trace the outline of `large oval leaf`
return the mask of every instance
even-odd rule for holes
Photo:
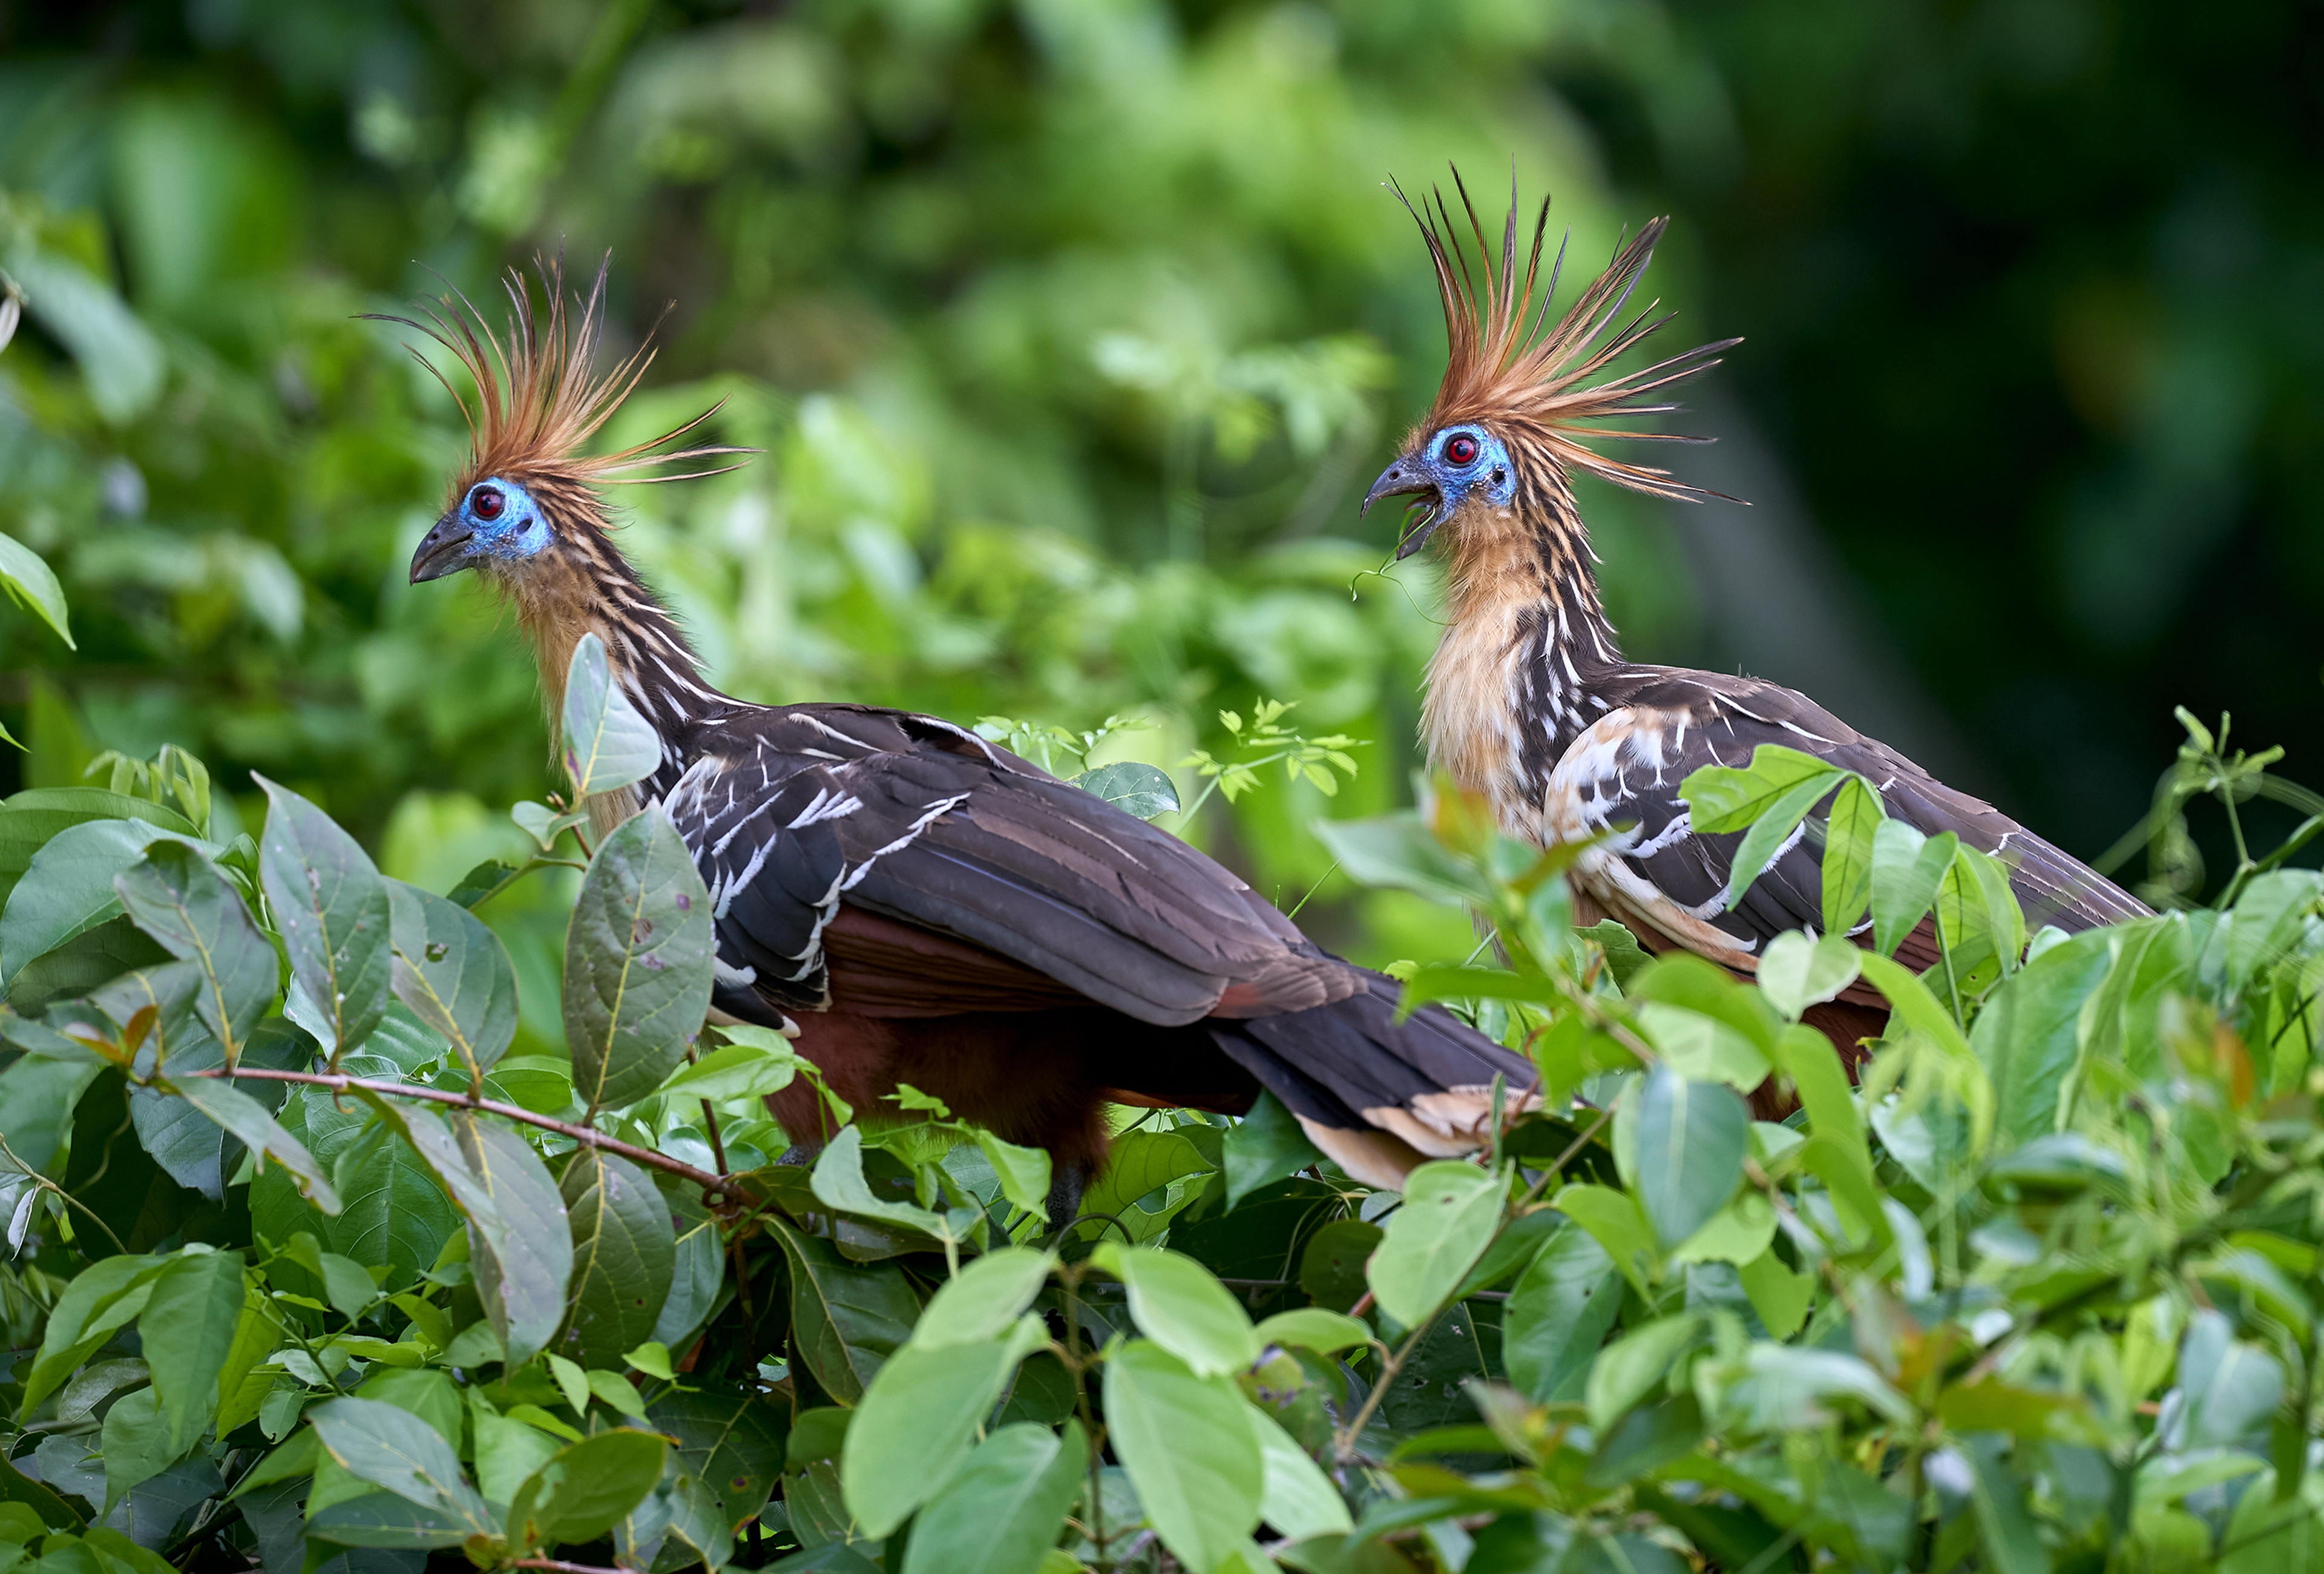
[[[508,1366],[519,1366],[546,1347],[563,1320],[575,1255],[567,1210],[557,1184],[539,1157],[515,1131],[459,1113],[452,1117],[453,1131],[476,1186],[490,1198],[493,1212],[470,1208],[471,1259],[477,1292],[501,1340]]]
[[[1388,1218],[1385,1236],[1367,1268],[1368,1280],[1381,1309],[1407,1327],[1416,1326],[1449,1299],[1484,1253],[1499,1225],[1507,1186],[1500,1177],[1461,1162],[1439,1161],[1416,1167],[1406,1180],[1404,1205]]]
[[[705,1020],[711,991],[712,917],[706,890],[676,828],[658,809],[632,817],[605,838],[593,859],[567,931],[563,1004],[577,1097],[591,1109],[624,1106],[654,1092],[679,1061]]]
[[[998,1400],[1020,1352],[1004,1339],[931,1347],[908,1344],[883,1365],[867,1387],[843,1443],[841,1475],[845,1503],[864,1532],[878,1539],[890,1534],[968,1455],[978,1428]]]
[[[1591,1360],[1613,1325],[1624,1298],[1621,1275],[1609,1254],[1586,1229],[1568,1221],[1554,1233],[1514,1285],[1503,1310],[1503,1361],[1511,1384],[1540,1403],[1578,1399]]]
[[[260,876],[297,979],[320,1019],[308,1025],[336,1058],[360,1044],[383,1017],[389,1000],[391,915],[387,888],[371,860],[355,838],[304,797],[254,773],[270,802],[260,849]]]
[[[1086,1481],[1089,1447],[1078,1421],[1067,1421],[1062,1438],[1043,1427],[1022,1421],[1001,1428],[982,1441],[920,1512],[905,1554],[903,1574],[1034,1574],[1056,1540],[1065,1514]]]
[[[1192,1569],[1211,1569],[1236,1549],[1259,1523],[1264,1480],[1263,1456],[1244,1414],[1247,1403],[1227,1377],[1200,1377],[1158,1345],[1138,1339],[1122,1347],[1106,1365],[1102,1394],[1111,1440],[1164,1545]]]
[[[807,1236],[778,1218],[770,1221],[789,1260],[793,1351],[828,1394],[846,1404],[857,1403],[875,1373],[909,1337],[921,1308],[902,1272],[892,1264],[855,1264],[844,1261],[826,1239]]]
[[[115,877],[115,886],[129,917],[147,934],[179,958],[198,964],[203,979],[196,998],[196,1014],[222,1045],[228,1068],[237,1063],[243,1045],[277,995],[278,968],[274,950],[257,928],[242,898],[208,857],[191,846],[166,840],[150,847],[143,861]]]
[[[651,1338],[673,1281],[676,1242],[669,1211],[659,1191],[634,1163],[600,1149],[583,1148],[573,1155],[559,1183],[572,1227],[574,1259],[568,1343],[558,1348],[585,1366],[619,1371],[623,1355]]]
[[[518,1023],[518,995],[512,966],[502,940],[467,909],[449,900],[397,880],[387,883],[392,901],[392,980],[394,993],[426,1023],[446,1038],[473,1078],[495,1064],[512,1042]]]

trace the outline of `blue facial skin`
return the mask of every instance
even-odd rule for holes
[[[524,486],[496,476],[475,484],[454,509],[438,521],[417,549],[410,568],[411,583],[431,580],[475,566],[478,560],[487,558],[513,562],[532,557],[546,549],[552,539],[541,510]]]
[[[1364,510],[1383,496],[1406,494],[1434,495],[1434,506],[1401,541],[1397,555],[1401,558],[1419,550],[1440,523],[1475,495],[1498,507],[1512,502],[1516,487],[1515,468],[1501,440],[1481,425],[1465,424],[1439,429],[1416,450],[1398,458],[1378,478],[1364,500]]]

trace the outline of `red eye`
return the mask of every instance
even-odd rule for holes
[[[1457,468],[1465,468],[1475,462],[1480,451],[1480,445],[1475,438],[1466,434],[1458,434],[1448,440],[1443,451],[1445,461]]]
[[[505,505],[505,495],[496,487],[485,486],[477,487],[471,495],[469,505],[477,517],[487,521],[497,519],[503,512]]]

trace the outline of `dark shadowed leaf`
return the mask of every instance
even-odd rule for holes
[[[687,1044],[700,1030],[709,1001],[712,919],[706,892],[687,848],[665,814],[650,810],[634,816],[605,838],[592,862],[568,929],[564,984],[564,1019],[574,1063],[576,1095],[590,1108],[620,1107],[652,1093],[684,1058]]]
[[[341,1207],[338,1195],[309,1151],[277,1123],[263,1104],[222,1079],[189,1077],[175,1088],[178,1093],[248,1149],[281,1166],[296,1179],[301,1194],[326,1214],[337,1214]]]
[[[751,1391],[712,1392],[706,1389],[691,1393],[673,1391],[649,1407],[653,1426],[676,1437],[681,1460],[715,1496],[729,1531],[737,1530],[762,1508],[783,1468],[789,1412]]]
[[[150,847],[143,860],[116,877],[115,885],[129,918],[177,958],[198,964],[203,979],[196,998],[196,1015],[224,1047],[226,1065],[235,1064],[248,1036],[276,995],[279,972],[274,950],[260,932],[241,897],[208,858],[187,845],[166,841]]]
[[[805,1235],[778,1219],[770,1222],[789,1261],[793,1349],[825,1391],[849,1405],[858,1402],[872,1375],[908,1337],[921,1308],[902,1272],[890,1262],[859,1265],[844,1261],[828,1240]]]
[[[670,1289],[650,1337],[674,1351],[682,1351],[710,1315],[723,1283],[725,1255],[724,1238],[715,1219],[693,1187],[680,1181],[659,1190],[675,1236]]]
[[[456,1210],[413,1148],[375,1125],[369,1106],[349,1100],[343,1107],[323,1088],[300,1088],[285,1104],[279,1119],[332,1175],[343,1206],[338,1216],[327,1218],[303,1202],[277,1166],[258,1177],[252,1186],[250,1205],[255,1227],[272,1240],[284,1241],[301,1229],[311,1231],[325,1248],[364,1264],[387,1265],[392,1272],[392,1282],[401,1282],[435,1262],[447,1238],[460,1227]],[[387,1069],[384,1064],[357,1057],[350,1069]]]
[[[1250,1192],[1321,1162],[1321,1156],[1290,1112],[1270,1094],[1261,1092],[1249,1113],[1226,1132],[1222,1144],[1228,1208],[1231,1208]]]
[[[560,1352],[589,1367],[619,1370],[623,1355],[652,1337],[670,1289],[675,1267],[675,1236],[668,1206],[657,1187],[631,1162],[600,1149],[576,1150],[567,1165],[559,1188],[569,1215],[574,1251],[570,1325]]]
[[[288,951],[294,976],[323,1020],[311,1025],[335,1059],[361,1043],[378,1024],[386,1008],[389,991],[391,914],[387,889],[371,860],[355,838],[305,798],[254,773],[270,803],[260,847],[260,879]]]
[[[1510,1383],[1538,1403],[1579,1399],[1591,1360],[1613,1326],[1624,1298],[1621,1274],[1603,1247],[1584,1229],[1569,1222],[1553,1235],[1513,1287],[1503,1310],[1503,1361]]]
[[[519,1004],[513,970],[503,941],[465,906],[400,881],[386,882],[392,910],[392,981],[394,993],[420,1020],[447,1040],[473,1077],[493,1066],[506,1051],[516,1032]]]

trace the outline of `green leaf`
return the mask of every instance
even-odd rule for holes
[[[902,1273],[891,1262],[861,1265],[846,1263],[829,1241],[802,1234],[780,1219],[770,1219],[770,1227],[782,1245],[789,1263],[793,1351],[825,1392],[845,1405],[857,1403],[874,1373],[910,1336],[921,1309]]]
[[[1056,1263],[1055,1254],[1016,1246],[985,1254],[964,1265],[958,1273],[936,1290],[912,1331],[911,1341],[917,1347],[933,1347],[994,1339],[1016,1323],[1031,1304]]]
[[[562,710],[563,760],[577,801],[630,785],[650,774],[661,763],[661,743],[652,727],[613,683],[603,640],[593,633],[583,634],[573,652],[566,681]]]
[[[26,308],[70,353],[81,369],[91,403],[105,421],[118,427],[143,413],[162,391],[169,362],[161,341],[123,299],[100,278],[59,251],[28,246],[11,251],[7,265],[23,285]]]
[[[1629,1182],[1665,1252],[1686,1240],[1724,1208],[1740,1182],[1749,1134],[1749,1113],[1740,1097],[1729,1087],[1690,1082],[1665,1065],[1651,1069],[1628,1097],[1636,1114],[1635,1161]],[[1626,1145],[1617,1141],[1618,1158]]]
[[[342,1206],[337,1193],[306,1147],[281,1127],[261,1104],[224,1079],[189,1077],[172,1090],[254,1153],[281,1165],[296,1181],[301,1194],[325,1214],[337,1214]]]
[[[2025,1488],[2000,1459],[2003,1440],[1988,1433],[1964,1439],[1962,1448],[1971,1468],[1973,1485],[1971,1501],[1987,1566],[1997,1574],[2049,1574],[2052,1560],[2026,1500]]]
[[[1120,762],[1093,768],[1072,778],[1074,783],[1095,796],[1143,820],[1152,820],[1161,815],[1176,811],[1182,807],[1175,785],[1167,773],[1151,764],[1135,762]]]
[[[788,1411],[777,1407],[749,1388],[735,1392],[670,1392],[656,1401],[649,1412],[654,1427],[677,1438],[680,1462],[711,1492],[730,1533],[761,1511],[784,1464]]]
[[[1591,1365],[1619,1312],[1623,1292],[1621,1274],[1611,1256],[1588,1230],[1569,1221],[1551,1236],[1516,1282],[1503,1309],[1502,1357],[1510,1383],[1537,1403],[1544,1403],[1578,1399]]]
[[[1416,1167],[1406,1178],[1403,1206],[1388,1218],[1382,1241],[1368,1265],[1367,1279],[1381,1308],[1406,1328],[1416,1327],[1440,1309],[1482,1255],[1500,1225],[1508,1185],[1502,1177],[1455,1161],[1437,1161]]]
[[[504,1506],[511,1503],[524,1482],[558,1452],[559,1441],[530,1423],[500,1414],[484,1398],[480,1390],[472,1387],[466,1391],[476,1485],[488,1505]]]
[[[114,879],[141,861],[149,845],[173,834],[146,820],[125,819],[92,819],[66,827],[32,855],[30,866],[8,894],[5,909],[0,912],[0,979],[12,984],[28,964],[118,915],[122,910]]]
[[[207,856],[182,843],[161,841],[149,847],[143,862],[116,876],[115,886],[125,910],[137,926],[176,957],[199,965],[203,983],[195,1003],[198,1017],[224,1047],[227,1067],[236,1064],[244,1042],[277,995],[278,969],[275,953],[256,926],[241,897]]]
[[[1851,775],[1840,790],[1830,808],[1821,873],[1823,931],[1829,937],[1847,937],[1865,914],[1871,890],[1874,838],[1886,813],[1882,800],[1861,777]]]
[[[1811,1275],[1795,1273],[1784,1266],[1772,1251],[1740,1267],[1739,1279],[1749,1301],[1772,1337],[1785,1339],[1800,1329],[1812,1299],[1816,1281]]]
[[[1591,1234],[1642,1296],[1646,1296],[1660,1255],[1655,1245],[1655,1233],[1636,1199],[1625,1192],[1592,1183],[1564,1186],[1552,1199],[1553,1206]]]
[[[671,1216],[675,1240],[671,1286],[651,1335],[667,1347],[682,1350],[712,1313],[723,1282],[725,1255],[724,1240],[716,1219],[692,1188],[678,1182],[661,1191],[663,1200]]]
[[[1092,1263],[1121,1280],[1127,1289],[1129,1310],[1140,1330],[1200,1375],[1208,1376],[1244,1370],[1258,1360],[1260,1347],[1246,1310],[1204,1265],[1181,1254],[1149,1248],[1123,1247],[1108,1239],[1092,1253]]]
[[[622,1107],[652,1093],[680,1061],[703,1024],[711,990],[712,916],[707,894],[687,849],[665,813],[651,809],[632,817],[605,838],[593,858],[568,928],[563,995],[564,1020],[574,1064],[576,1093],[588,1108]]]
[[[336,1057],[358,1045],[377,1025],[387,1007],[390,977],[391,912],[387,889],[369,857],[353,838],[308,800],[254,773],[253,778],[268,795],[269,808],[260,847],[260,875],[263,889],[288,952],[293,975],[321,1014],[321,1022],[308,1024]]]
[[[1127,1134],[1113,1143],[1104,1170],[1083,1196],[1080,1212],[1082,1218],[1123,1214],[1140,1199],[1182,1178],[1210,1172],[1215,1166],[1189,1139],[1176,1132],[1141,1130]]]
[[[191,1446],[178,1442],[171,1420],[161,1412],[157,1390],[149,1387],[138,1390],[116,1401],[107,1412],[101,1430],[101,1449],[106,1485],[103,1514],[108,1516],[130,1491],[164,1471]]]
[[[669,1209],[654,1184],[632,1162],[600,1149],[582,1148],[571,1155],[559,1185],[569,1215],[574,1254],[569,1333],[561,1349],[587,1366],[613,1368],[626,1352],[651,1337],[670,1288],[675,1269],[675,1236]]]
[[[425,1023],[447,1041],[474,1079],[500,1061],[514,1038],[518,1023],[517,987],[512,964],[502,940],[465,906],[398,880],[385,883],[392,907],[392,975],[393,993]]]
[[[1730,912],[1739,906],[1750,886],[1779,852],[1814,806],[1849,777],[1843,772],[1831,771],[1795,783],[1773,799],[1760,817],[1753,822],[1735,851],[1726,888],[1727,908]]]
[[[1704,1338],[1706,1319],[1701,1313],[1685,1312],[1646,1323],[1600,1351],[1590,1367],[1585,1384],[1585,1402],[1591,1428],[1602,1431],[1649,1393],[1673,1384],[1680,1356]]]
[[[1322,1157],[1291,1113],[1271,1093],[1260,1092],[1249,1113],[1227,1130],[1222,1145],[1227,1208],[1231,1209],[1253,1191],[1321,1162]]]
[[[35,612],[69,649],[78,649],[69,631],[68,607],[57,576],[42,558],[14,538],[0,533],[0,584],[15,602]]]
[[[1780,745],[1757,745],[1748,767],[1705,766],[1691,773],[1680,785],[1680,796],[1689,806],[1691,825],[1697,833],[1718,834],[1741,830],[1768,816],[1785,797],[1811,781],[1836,774],[1828,761]]]
[[[1858,977],[1862,949],[1837,932],[1812,940],[1804,931],[1790,931],[1777,936],[1767,945],[1756,975],[1762,994],[1787,1021],[1797,1021],[1807,1006],[1832,1000]]]
[[[139,1320],[139,1332],[167,1425],[165,1431],[172,1458],[190,1449],[208,1426],[218,1407],[220,1376],[242,1319],[244,1300],[243,1264],[237,1253],[187,1250],[165,1263],[152,1280],[149,1297]]]
[[[425,1519],[410,1525],[408,1532],[426,1540],[364,1541],[352,1538],[364,1532],[363,1526],[318,1517],[310,1523],[316,1532],[347,1545],[455,1545],[470,1535],[495,1533],[498,1528],[483,1500],[464,1477],[451,1447],[432,1426],[393,1403],[343,1396],[309,1409],[306,1413],[326,1454],[346,1473],[421,1510]]]
[[[492,1200],[493,1212],[469,1211],[471,1258],[476,1289],[511,1366],[518,1366],[548,1344],[564,1320],[567,1287],[574,1268],[574,1241],[567,1210],[556,1182],[533,1150],[513,1131],[460,1112],[451,1116],[452,1130],[476,1188]]]
[[[1166,1547],[1191,1569],[1213,1569],[1239,1546],[1259,1523],[1265,1461],[1244,1413],[1248,1406],[1227,1378],[1197,1376],[1167,1351],[1148,1341],[1132,1341],[1120,1349],[1105,1366],[1103,1395],[1109,1438],[1149,1520]]]
[[[375,1122],[369,1106],[351,1101],[342,1107],[325,1088],[297,1088],[279,1116],[285,1130],[306,1143],[318,1164],[329,1172],[343,1206],[338,1215],[327,1217],[300,1200],[293,1184],[279,1165],[269,1166],[254,1182],[249,1195],[254,1224],[267,1238],[281,1242],[300,1230],[311,1230],[324,1247],[361,1263],[385,1264],[399,1283],[436,1263],[446,1241],[460,1230],[459,1215],[427,1165],[408,1143],[396,1140]]]
[[[142,1312],[150,1294],[151,1281],[161,1264],[155,1257],[123,1255],[102,1259],[73,1278],[56,1301],[47,1318],[40,1349],[24,1380],[20,1415],[29,1417],[42,1400],[103,1344]]]
[[[798,1060],[787,1042],[779,1040],[780,1049],[771,1049],[754,1044],[731,1043],[673,1071],[659,1090],[667,1097],[684,1097],[712,1100],[762,1097],[786,1089],[798,1074]]]
[[[1353,1522],[1343,1498],[1317,1464],[1276,1421],[1255,1406],[1244,1406],[1244,1416],[1262,1458],[1261,1517],[1267,1524],[1293,1540],[1353,1531]]]
[[[1941,882],[1934,907],[1958,976],[1965,975],[1989,958],[1997,961],[2002,976],[2014,974],[2025,946],[2024,920],[2005,866],[1994,856],[1962,845]]]
[[[845,1504],[865,1533],[876,1540],[889,1535],[935,1491],[970,1452],[979,1426],[991,1411],[1025,1349],[1019,1340],[995,1339],[931,1347],[912,1343],[899,1349],[873,1375],[847,1429],[841,1453],[841,1477]]]
[[[2110,934],[2095,929],[2055,945],[1996,987],[1973,1024],[1969,1042],[1991,1078],[1996,1097],[1996,1131],[2012,1145],[2056,1129],[2061,1092],[2070,1085],[2080,1057],[2080,1020],[2083,1005],[2098,988],[2110,966]]]
[[[1313,833],[1334,856],[1345,875],[1360,885],[1406,890],[1443,904],[1491,907],[1495,893],[1475,867],[1444,847],[1411,811],[1365,820],[1315,820]]]
[[[594,1435],[557,1453],[520,1487],[511,1504],[507,1523],[510,1543],[518,1547],[595,1541],[604,1536],[658,1485],[664,1472],[668,1446],[659,1435],[640,1429],[620,1428]]]
[[[974,1208],[958,1208],[941,1212],[878,1198],[862,1173],[862,1129],[851,1125],[826,1144],[811,1174],[809,1186],[817,1199],[840,1211],[881,1220],[923,1233],[938,1240],[964,1241],[982,1215]]]
[[[1296,1307],[1272,1315],[1259,1322],[1254,1330],[1262,1347],[1272,1346],[1296,1346],[1327,1355],[1370,1343],[1372,1329],[1359,1319],[1319,1306]]]
[[[991,1165],[1004,1197],[1013,1205],[1037,1216],[1046,1217],[1052,1183],[1050,1155],[1046,1150],[1007,1142],[982,1126],[974,1134],[978,1146]]]
[[[1891,956],[1933,904],[1939,885],[1951,865],[1960,842],[1951,831],[1931,839],[1900,819],[1884,819],[1875,829],[1871,858],[1870,901],[1877,945],[1881,957]]]
[[[1025,1421],[1001,1427],[982,1441],[921,1510],[904,1555],[903,1574],[1037,1574],[1056,1541],[1065,1516],[1088,1478],[1088,1443],[1078,1421],[1067,1421],[1062,1436]]]

